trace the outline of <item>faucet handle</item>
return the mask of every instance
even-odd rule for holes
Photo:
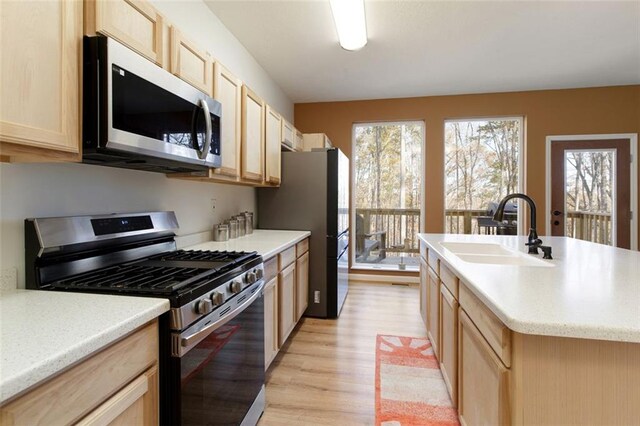
[[[548,246],[542,246],[541,244],[540,248],[543,252],[543,259],[553,259],[552,255],[551,257],[552,247]]]

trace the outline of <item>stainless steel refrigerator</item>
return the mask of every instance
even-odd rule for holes
[[[337,318],[348,293],[349,201],[349,160],[338,148],[305,152],[290,152],[282,153],[281,170],[281,186],[277,188],[258,188],[258,229],[311,230],[310,247],[309,302],[305,315],[323,318]]]

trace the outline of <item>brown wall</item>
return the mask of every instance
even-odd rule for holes
[[[545,203],[545,137],[551,135],[579,134],[640,133],[640,85],[595,88],[446,96],[358,101],[295,104],[295,126],[304,133],[322,132],[327,134],[334,145],[340,148],[347,156],[351,156],[352,124],[359,122],[405,120],[424,120],[426,124],[425,185],[426,232],[442,232],[444,228],[444,178],[444,119],[504,116],[523,116],[525,125],[525,192],[535,200],[539,211],[538,227],[541,235],[545,234],[546,225],[544,221]]]

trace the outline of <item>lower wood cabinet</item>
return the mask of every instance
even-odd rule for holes
[[[265,349],[265,370],[269,366],[279,350],[278,331],[278,277],[276,276],[267,282],[264,288],[264,307],[265,327],[264,331]]]
[[[434,354],[439,361],[440,358],[440,354],[439,350],[440,346],[439,334],[440,332],[440,280],[434,271],[428,267],[427,270],[427,299],[428,303],[427,310],[427,330],[429,339],[431,342]]]
[[[460,373],[459,381],[458,414],[463,425],[505,425],[510,424],[509,405],[509,391],[508,386],[509,370],[504,366],[464,311],[460,308],[459,341],[459,358]]]
[[[306,252],[296,260],[296,322],[301,318],[308,306],[309,284],[309,253]]]
[[[428,319],[428,311],[427,307],[428,303],[428,267],[426,261],[421,256],[420,261],[420,283],[419,288],[420,296],[420,311],[422,319],[426,328]]]
[[[14,425],[43,425],[72,424],[94,425],[123,424],[158,425],[158,326],[155,320],[126,337],[16,399],[0,407],[0,422],[3,426]]]
[[[295,306],[296,304],[295,296],[296,286],[296,265],[293,263],[279,273],[278,279],[279,293],[279,344],[283,345],[297,322]]]
[[[440,366],[443,377],[454,406],[457,404],[457,395],[458,385],[457,381],[458,373],[458,302],[445,285],[440,285],[440,307],[441,311],[440,322]]]

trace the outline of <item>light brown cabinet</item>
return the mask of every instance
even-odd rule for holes
[[[322,133],[315,133],[311,134],[303,134],[303,145],[305,151],[310,151],[315,148],[332,148],[332,144],[330,140],[326,134]]]
[[[440,307],[441,311],[440,320],[440,366],[443,376],[446,385],[454,405],[455,406],[457,402],[457,395],[458,385],[457,381],[458,371],[458,303],[454,296],[445,285],[440,285]]]
[[[162,15],[146,0],[85,0],[85,34],[92,35],[99,33],[110,36],[136,51],[158,65],[163,66],[165,61],[163,53],[163,45],[166,33]],[[68,3],[78,3],[76,2],[64,2]]]
[[[500,361],[468,316],[461,309],[460,313],[459,338],[459,354],[460,358],[458,412],[462,424],[471,425],[510,425],[508,383],[509,371]]]
[[[295,129],[292,124],[283,118],[282,119],[281,140],[281,144],[287,147],[292,150],[296,149],[295,148]]]
[[[279,295],[279,344],[282,346],[295,326],[296,322],[296,312],[295,308],[296,302],[295,298],[296,282],[296,265],[293,263],[280,272],[278,277]]]
[[[295,138],[294,145],[294,150],[297,151],[303,151],[304,147],[304,140],[302,132],[296,129],[293,130],[295,131],[294,138]]]
[[[419,287],[420,307],[420,311],[423,322],[426,328],[428,321],[428,266],[425,259],[421,257],[420,260],[420,282]]]
[[[262,99],[245,85],[242,86],[241,135],[241,178],[262,183],[264,175],[264,135],[265,105]]]
[[[305,251],[296,261],[296,322],[301,318],[308,306],[309,286],[309,253]]]
[[[264,306],[265,328],[264,332],[265,348],[265,369],[268,368],[275,357],[279,349],[278,332],[278,277],[274,276],[265,284],[264,291]]]
[[[281,143],[282,117],[273,109],[268,105],[266,106],[265,131],[265,182],[274,185],[280,185],[281,165]]]
[[[69,424],[74,423],[86,425],[107,424],[133,424],[154,425],[158,423],[158,326],[155,320],[126,337],[16,399],[0,407],[0,422],[3,426],[41,424]]]
[[[56,160],[79,161],[81,132],[80,119],[81,54],[82,46],[82,2],[52,0],[40,2],[16,1],[0,1],[0,128],[0,161],[47,161]]]
[[[170,72],[210,96],[213,96],[213,62],[211,56],[206,52],[198,48],[195,43],[188,40],[179,29],[175,27],[171,27],[170,34]]]
[[[221,64],[217,61],[214,65],[214,98],[221,103],[223,120],[221,122],[221,150],[224,154],[221,158],[221,168],[215,169],[215,173],[236,178],[240,176],[241,140],[242,82]]]
[[[440,359],[440,342],[439,338],[440,328],[440,282],[439,278],[431,268],[427,268],[427,300],[428,304],[427,313],[427,331],[429,339],[431,342],[434,354],[439,361]]]

